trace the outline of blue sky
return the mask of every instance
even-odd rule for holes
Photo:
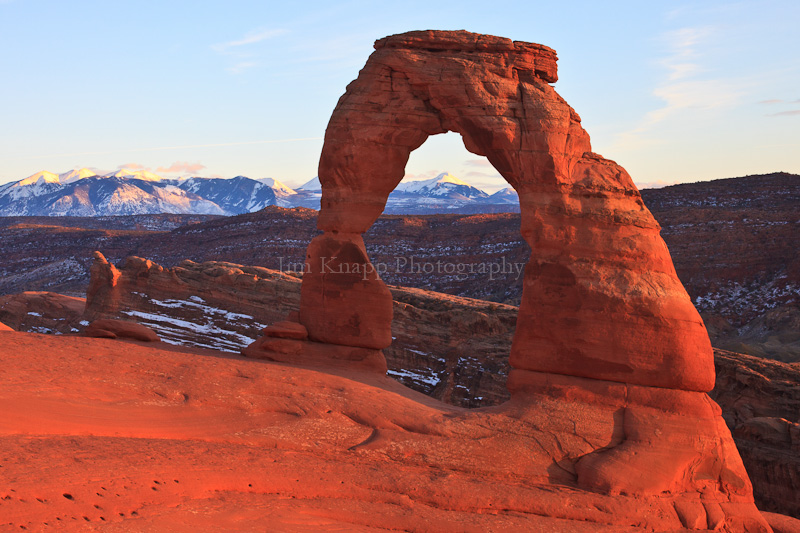
[[[554,86],[581,115],[596,151],[626,167],[638,184],[688,182],[783,170],[800,174],[800,3],[795,0],[735,2],[568,2],[509,1],[299,2],[163,2],[0,0],[0,183],[22,178],[41,170],[60,172],[85,166],[100,169],[147,168],[167,176],[181,175],[273,177],[295,187],[315,176],[325,128],[337,100],[365,62],[377,38],[414,29],[464,29],[548,45],[559,52],[559,82]],[[446,170],[490,191],[505,185],[492,168],[465,150],[457,133],[432,137],[412,155],[406,173],[423,178]]]

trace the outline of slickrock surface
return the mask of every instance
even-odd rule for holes
[[[441,404],[380,376],[298,368],[207,351],[188,353],[171,348],[100,339],[18,333],[0,334],[0,410],[0,454],[4,484],[0,491],[0,525],[9,529],[47,530],[51,526],[92,531],[326,531],[434,530],[439,531],[678,531],[687,523],[699,530],[718,527],[731,531],[766,531],[762,519],[743,503],[729,503],[715,492],[700,495],[609,496],[576,487],[574,465],[577,458],[616,443],[616,405],[595,401],[595,393],[574,391],[559,399],[542,397],[536,404],[513,402],[504,407],[470,411]],[[710,462],[701,468],[711,473],[718,465]]]

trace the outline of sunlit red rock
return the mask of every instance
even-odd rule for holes
[[[298,322],[288,320],[278,322],[269,326],[263,330],[265,336],[289,339],[304,340],[308,338],[307,328]]]
[[[392,296],[381,280],[368,257],[360,234],[342,233],[328,233],[315,237],[309,245],[301,295],[300,321],[308,330],[310,339],[321,342],[374,349],[387,348],[391,343]]]
[[[350,299],[337,285],[350,283],[343,274],[314,270],[334,249],[316,243],[342,241],[360,250],[360,237],[382,212],[388,195],[402,180],[409,154],[430,136],[452,130],[460,133],[468,150],[486,157],[520,195],[522,214],[521,232],[533,250],[526,272],[517,330],[510,364],[521,371],[548,372],[677,389],[707,391],[713,387],[713,364],[710,344],[702,322],[678,279],[657,225],[625,170],[591,151],[589,136],[581,127],[579,117],[550,85],[557,79],[555,51],[544,46],[465,32],[425,31],[390,36],[375,43],[376,50],[337,105],[329,122],[319,168],[324,197],[317,227],[327,232],[310,245],[307,260],[312,270],[305,276],[300,315],[312,338],[339,344],[359,345],[357,328],[342,328],[342,321],[367,325],[372,335],[387,335],[391,317],[373,312],[377,304],[387,308],[389,299],[376,282],[359,287],[358,297]],[[368,258],[359,257],[353,262],[368,270]],[[325,291],[338,291],[340,304]],[[382,348],[381,343],[369,341],[371,347]]]

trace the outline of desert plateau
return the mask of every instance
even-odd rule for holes
[[[42,172],[0,186],[0,531],[217,532],[407,531],[412,532],[653,532],[800,533],[800,175],[778,171],[639,190],[624,167],[595,152],[581,117],[556,90],[558,56],[549,46],[462,30],[423,30],[381,37],[329,114],[315,178],[294,189],[273,178],[163,178],[142,166],[105,173],[86,168],[61,174]],[[409,159],[429,138],[450,132],[506,186],[489,193],[447,172],[407,181]],[[284,33],[262,30],[210,48],[225,59]],[[259,66],[242,55],[233,75]]]

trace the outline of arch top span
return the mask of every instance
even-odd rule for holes
[[[459,133],[468,151],[486,157],[504,178],[523,195],[534,182],[556,184],[566,183],[577,160],[590,149],[589,137],[580,126],[580,118],[549,84],[557,81],[557,57],[555,51],[545,46],[461,31],[436,31],[428,30],[390,36],[375,42],[376,50],[337,104],[327,128],[318,174],[323,187],[323,206],[319,221],[319,228],[363,233],[382,212],[388,195],[402,179],[410,152],[417,148],[431,135],[452,131]]]
[[[417,31],[381,38],[362,70],[337,103],[327,128],[319,168],[323,199],[317,226],[325,232],[310,243],[302,289],[300,319],[314,341],[379,350],[391,344],[391,295],[371,267],[361,236],[382,212],[389,194],[402,180],[409,154],[430,136],[452,130],[460,134],[468,151],[484,156],[520,194],[522,234],[533,252],[525,271],[522,299],[510,361],[516,375],[511,384],[518,390],[524,388],[526,372],[568,375],[648,386],[697,391],[711,390],[714,380],[713,355],[704,325],[677,276],[658,227],[628,174],[618,165],[592,152],[589,138],[578,115],[550,84],[557,79],[556,52],[544,46],[460,31]],[[342,260],[364,275],[342,274]]]
[[[442,31],[427,30],[423,31],[413,31],[385,37],[376,41],[374,47],[377,51],[383,48],[396,49],[419,49],[434,53],[447,51],[472,53],[501,54],[512,67],[524,71],[532,72],[548,83],[555,83],[557,79],[557,55],[555,50],[544,45],[512,40],[507,38],[461,31]]]

